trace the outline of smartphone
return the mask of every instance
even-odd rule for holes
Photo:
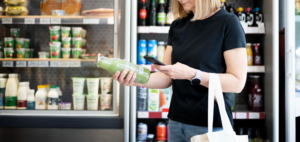
[[[153,57],[145,56],[144,57],[145,59],[150,62],[154,64],[161,65],[165,66],[166,65]]]

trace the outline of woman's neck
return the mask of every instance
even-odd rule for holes
[[[218,9],[210,13],[206,16],[198,20],[203,20],[208,18],[212,16],[220,10],[220,8],[218,8]],[[192,10],[193,14],[195,14],[195,9]]]

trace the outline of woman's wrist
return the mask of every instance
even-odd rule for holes
[[[191,81],[196,75],[197,71],[196,69],[192,68],[190,68],[189,74],[187,80]]]

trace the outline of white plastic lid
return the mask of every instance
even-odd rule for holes
[[[25,85],[30,85],[30,82],[23,82],[27,84]]]
[[[9,74],[9,77],[17,77],[19,75],[17,74]]]
[[[251,43],[248,43],[245,45],[250,46],[251,46]]]
[[[257,44],[259,47],[260,45],[260,43],[253,43],[253,47],[254,46]]]
[[[31,88],[28,92],[29,96],[34,95],[34,92],[36,92],[32,89]]]
[[[160,41],[159,43],[158,41],[158,45],[165,45],[165,42],[164,41]]]
[[[0,78],[0,88],[5,88],[6,87],[7,79],[3,78]]]
[[[260,76],[256,75],[254,75],[253,78],[260,78]]]

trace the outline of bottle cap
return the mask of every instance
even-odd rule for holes
[[[54,89],[57,87],[55,85],[50,85],[52,86],[49,88]]]
[[[3,78],[0,78],[0,88],[5,88],[6,87],[7,79]]]
[[[7,76],[7,74],[0,74],[0,78],[6,78]]]
[[[44,85],[46,88],[50,88],[50,86],[51,85],[48,84]]]
[[[236,11],[239,12],[243,12],[244,11],[243,7],[239,7]]]
[[[260,45],[260,43],[252,43],[254,44],[251,46],[256,46],[256,45],[257,44],[257,46],[261,46]]]
[[[259,12],[261,10],[259,9],[261,8],[257,7],[256,6],[255,11]]]
[[[251,8],[249,7],[245,9],[245,12],[247,12],[251,11]]]
[[[45,88],[45,85],[38,85],[38,87],[36,88],[40,89]]]
[[[221,2],[226,2],[226,0],[221,0]]]
[[[56,88],[60,88],[60,86],[58,85],[56,85]]]
[[[160,41],[159,40],[158,45],[165,45],[165,42],[164,41]]]
[[[253,78],[260,78],[260,76],[256,75],[254,75]]]
[[[31,88],[28,92],[29,95],[34,95],[34,92],[36,92],[32,89]]]
[[[248,43],[245,45],[250,46],[251,46],[251,43]]]
[[[26,83],[28,85],[30,85],[30,82],[23,82]]]
[[[19,75],[15,74],[9,74],[9,77],[17,77]]]

